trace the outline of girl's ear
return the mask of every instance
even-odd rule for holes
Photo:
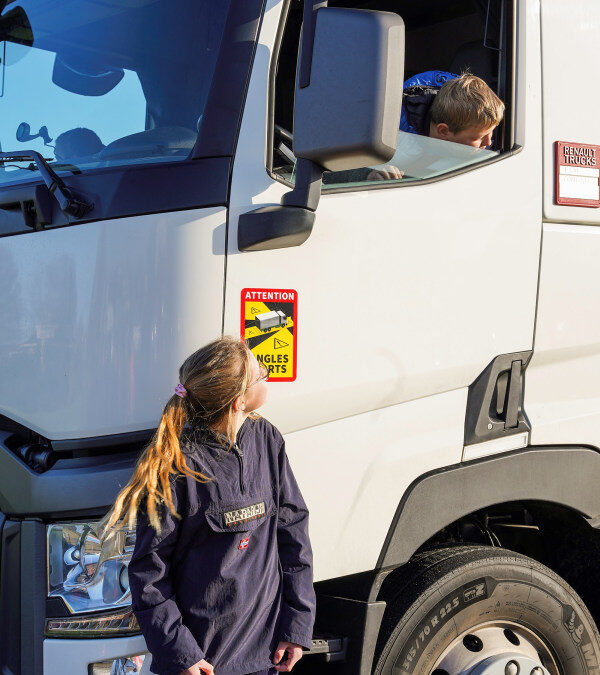
[[[243,396],[238,396],[234,401],[234,409],[236,412],[245,410],[245,400]]]

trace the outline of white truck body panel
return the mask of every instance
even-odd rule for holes
[[[23,236],[4,237],[0,246],[0,286],[12,288],[13,307],[3,308],[4,326],[0,341],[11,346],[15,376],[0,379],[0,413],[53,440],[87,437],[155,428],[166,400],[172,395],[181,359],[220,333],[221,327],[226,209],[213,208],[100,221]]]
[[[544,225],[534,350],[526,375],[525,408],[532,424],[531,444],[579,444],[600,445],[600,320],[596,309],[600,304],[600,278],[597,271],[600,251],[600,208],[554,205],[554,141],[599,144],[596,85],[600,78],[600,60],[598,56],[598,36],[600,32],[600,5],[592,0],[565,3],[558,0],[544,0],[541,11],[544,100],[544,216],[547,221]]]
[[[46,638],[43,643],[44,673],[52,675],[62,673],[89,673],[88,665],[96,662],[143,654],[147,651],[146,643],[142,635],[130,637],[75,640],[71,639],[54,639]],[[151,658],[149,653],[145,659],[139,675],[148,675]]]
[[[527,370],[525,392],[525,408],[532,424],[531,440],[532,444],[586,444],[600,446],[600,315],[595,308],[600,307],[600,281],[598,275],[598,261],[600,257],[600,229],[593,226],[546,223],[544,227],[544,238],[534,356]]]
[[[544,166],[544,219],[558,222],[600,224],[600,209],[575,206],[555,205],[554,200],[554,141],[596,144],[600,144],[598,129],[598,83],[600,79],[600,60],[598,56],[598,47],[600,31],[600,4],[594,0],[565,1],[561,0],[543,0],[541,7],[544,115],[542,119],[544,134],[543,162]]]
[[[356,415],[286,435],[286,451],[310,512],[309,527],[314,556],[314,581],[352,574],[374,568],[397,509],[400,497],[413,481],[427,471],[460,462],[464,432],[463,421],[467,390],[460,389]],[[436,495],[432,495],[433,509]]]

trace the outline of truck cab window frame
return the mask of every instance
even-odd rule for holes
[[[4,40],[0,53],[9,53],[0,70],[0,100],[12,114],[6,118],[0,151],[13,153],[39,151],[70,191],[92,205],[91,210],[76,218],[60,209],[33,162],[24,161],[0,166],[0,238],[88,222],[177,210],[223,205],[227,203],[229,175],[263,11],[263,0],[201,0],[177,0],[176,6],[164,0],[145,0],[132,4],[96,6],[88,1],[74,20],[63,1],[49,9],[39,0],[33,0],[15,16],[7,10]],[[208,20],[200,36],[194,22],[180,26],[186,8]],[[26,68],[30,74],[28,89],[15,86],[15,76]],[[53,91],[53,105],[39,108],[39,96],[47,89]],[[77,65],[83,54],[97,59],[86,68]],[[109,126],[110,135],[93,127],[98,118]],[[68,31],[72,20],[79,30]],[[87,53],[82,44],[92,45]],[[57,138],[62,148],[56,153]]]
[[[477,150],[449,141],[441,141],[400,131],[397,154],[404,159],[403,149],[408,143],[414,155],[425,168],[421,175],[391,179],[359,180],[365,169],[337,172],[324,172],[322,194],[352,191],[402,187],[431,183],[473,170],[516,154],[522,148],[514,142],[514,105],[516,29],[516,0],[461,0],[450,7],[440,0],[413,3],[408,0],[369,0],[365,2],[329,0],[329,6],[388,11],[395,11],[404,19],[406,27],[405,80],[414,75],[429,70],[451,71],[458,64],[459,75],[466,67],[474,74],[481,76],[505,104],[504,118],[494,131],[492,151],[484,150],[486,157],[476,156]],[[302,3],[297,0],[288,0],[283,10],[270,68],[267,149],[267,172],[273,179],[293,188],[293,156],[291,138],[293,134],[293,101],[297,52],[302,19]],[[437,36],[437,53],[430,48],[430,39]],[[392,159],[388,164],[404,169]],[[452,40],[444,39],[444,31],[452,36]],[[479,65],[474,67],[469,62],[479,59]],[[451,61],[449,55],[453,50],[455,55]],[[456,29],[460,24],[462,33]]]

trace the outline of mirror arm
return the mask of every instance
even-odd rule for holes
[[[318,205],[321,193],[322,177],[324,169],[310,160],[302,158],[297,158],[296,169],[295,185],[293,189],[282,196],[281,201],[281,205],[299,207],[315,211]]]
[[[311,234],[315,218],[315,212],[320,198],[323,168],[309,160],[299,158],[297,161],[295,187],[283,195],[279,205],[265,206],[240,215],[238,222],[238,250],[243,251],[252,251],[274,249],[302,245]]]

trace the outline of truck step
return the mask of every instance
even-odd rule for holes
[[[304,649],[304,655],[309,655],[317,654],[322,655],[318,658],[325,662],[341,661],[345,660],[346,656],[348,641],[347,637],[323,633],[314,635],[311,641],[311,650]]]

